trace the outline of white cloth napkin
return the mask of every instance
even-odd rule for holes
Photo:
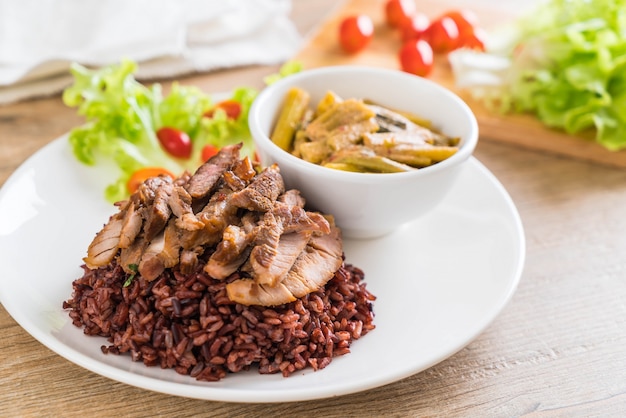
[[[115,63],[125,57],[140,63],[136,78],[145,80],[163,77],[174,77],[193,72],[200,72],[243,65],[280,63],[293,55],[300,45],[302,38],[288,17],[291,6],[290,0],[0,0],[0,104],[57,93],[70,84],[69,66],[73,61],[90,66],[100,66]]]

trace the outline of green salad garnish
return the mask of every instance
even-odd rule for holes
[[[535,114],[547,126],[560,129],[572,134],[588,131],[595,133],[596,141],[609,150],[618,150],[626,148],[626,0],[548,0],[541,3],[529,14],[515,21],[512,28],[508,26],[492,33],[492,40],[497,44],[505,32],[511,37],[495,51],[487,51],[493,56],[509,59],[510,64],[502,77],[503,83],[487,95],[487,102],[492,105],[494,100],[505,111],[527,112]]]
[[[239,104],[236,115],[229,114],[206,93],[195,87],[173,83],[169,92],[164,95],[160,84],[143,85],[134,78],[138,64],[129,60],[124,60],[117,64],[97,69],[90,69],[74,63],[71,68],[74,83],[63,92],[63,101],[67,106],[77,108],[79,114],[85,117],[86,123],[71,130],[69,140],[75,157],[84,164],[94,165],[107,161],[113,162],[119,171],[116,178],[105,190],[105,199],[114,202],[128,197],[127,183],[132,175],[140,169],[148,167],[160,167],[176,175],[182,174],[185,170],[192,172],[202,163],[202,151],[207,146],[218,148],[243,141],[242,155],[254,156],[254,145],[248,127],[248,112],[258,93],[256,89],[249,87],[240,87],[233,90],[227,101]],[[186,134],[192,143],[189,158],[180,158],[165,150],[157,135],[157,131],[164,127],[173,128]],[[301,67],[290,61],[281,69],[280,73],[269,77],[271,81],[299,71]]]

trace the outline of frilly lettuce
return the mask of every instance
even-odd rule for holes
[[[495,97],[500,108],[506,111],[533,112],[547,126],[562,129],[572,134],[594,129],[597,142],[611,150],[626,149],[626,0],[550,0],[539,5],[533,13],[516,21],[509,41],[499,48],[489,50],[491,65],[494,57],[506,60],[506,69],[502,65],[502,60],[498,61],[497,72],[490,68],[491,76],[478,75],[481,65],[487,63],[482,56],[467,57],[473,52],[458,51],[451,54],[450,60],[457,79],[464,79],[463,83],[492,103]],[[472,80],[489,81],[489,85],[478,83],[472,86],[472,81],[466,77],[471,71]],[[500,36],[497,31],[492,37]]]
[[[228,144],[243,141],[244,152],[252,157],[254,148],[247,124],[248,111],[257,93],[256,89],[243,87],[233,91],[232,98],[242,104],[242,113],[236,120],[228,119],[223,112],[217,111],[213,118],[202,117],[214,104],[211,97],[197,88],[173,83],[170,92],[164,97],[159,83],[148,87],[136,81],[133,75],[137,68],[136,63],[126,60],[118,64],[92,70],[76,64],[70,68],[75,82],[63,92],[63,101],[68,106],[77,108],[79,114],[85,117],[87,123],[73,129],[68,137],[75,156],[81,162],[88,165],[94,165],[106,160],[111,161],[119,168],[119,177],[105,189],[105,197],[112,202],[127,197],[126,183],[131,175],[140,168],[150,166],[162,167],[178,175],[187,170],[192,172],[201,164],[200,157],[202,148],[209,143],[218,147]],[[155,131],[162,126],[170,126],[186,132],[190,136],[193,146],[192,158],[186,160],[176,159],[165,153],[159,144]]]

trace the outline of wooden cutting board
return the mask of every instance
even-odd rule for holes
[[[347,0],[335,9],[329,17],[311,37],[295,58],[303,63],[306,68],[336,65],[363,65],[399,69],[397,53],[401,45],[399,33],[387,27],[384,20],[384,0]],[[452,90],[464,99],[474,111],[479,124],[481,140],[490,140],[508,143],[539,151],[570,157],[619,168],[626,168],[626,151],[613,152],[607,150],[592,140],[593,133],[577,136],[569,135],[561,131],[547,128],[534,115],[520,114],[511,114],[503,115],[488,110],[480,103],[469,97],[468,93],[456,88],[450,67],[445,56],[441,55],[436,57],[435,67],[429,78]],[[344,17],[358,13],[368,14],[374,22],[375,34],[369,46],[364,50],[354,55],[347,55],[338,46],[337,36],[339,24]],[[515,18],[512,10],[504,8],[488,7],[484,3],[478,2],[471,7],[478,16],[481,24],[485,29],[511,21]],[[432,18],[436,18],[439,14],[459,6],[452,0],[417,0],[418,8]]]

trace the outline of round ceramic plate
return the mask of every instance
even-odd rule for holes
[[[132,361],[129,356],[104,355],[99,348],[106,343],[104,338],[86,336],[72,324],[62,305],[72,294],[72,281],[82,275],[80,267],[89,242],[116,209],[102,198],[107,177],[105,169],[81,166],[72,155],[66,137],[61,137],[40,150],[19,167],[0,190],[0,300],[12,317],[37,340],[66,359],[103,376],[135,386],[159,392],[200,399],[241,402],[278,402],[307,400],[353,393],[390,383],[424,370],[457,352],[483,331],[503,308],[514,292],[522,271],[525,255],[524,233],[518,213],[508,194],[492,174],[473,157],[466,163],[459,182],[435,211],[382,238],[358,241],[345,240],[346,261],[364,270],[368,289],[378,297],[374,305],[376,329],[353,343],[350,354],[337,358],[326,368],[316,372],[308,368],[287,378],[277,375],[259,375],[256,370],[229,375],[217,383],[202,382],[156,367],[150,368]]]

